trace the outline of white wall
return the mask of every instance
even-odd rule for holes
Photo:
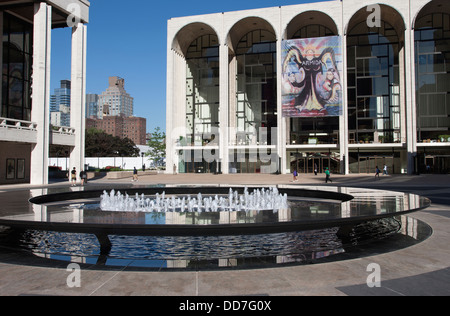
[[[153,164],[153,159],[146,157],[117,157],[115,158],[86,158],[85,162],[89,167],[102,169],[109,166],[114,167],[120,167],[127,170],[131,170],[135,167],[138,169],[142,169],[143,164],[145,164],[148,170]],[[70,162],[70,158],[49,158],[49,166],[57,166],[62,168],[62,170],[69,170]]]

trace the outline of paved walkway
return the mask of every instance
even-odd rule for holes
[[[257,270],[200,272],[154,272],[107,268],[101,269],[95,266],[83,266],[81,273],[81,287],[72,289],[67,286],[67,279],[70,274],[65,263],[34,259],[30,261],[28,257],[4,250],[0,250],[0,295],[64,295],[103,296],[126,295],[210,296],[233,295],[270,295],[274,296],[307,295],[450,295],[450,204],[450,176],[423,175],[419,176],[388,176],[375,181],[373,175],[333,176],[334,183],[329,185],[369,187],[420,193],[431,198],[435,203],[427,210],[413,214],[412,217],[428,223],[433,229],[433,235],[423,243],[403,250],[353,260],[311,265]],[[142,185],[163,183],[168,184],[245,184],[250,185],[291,184],[291,176],[279,175],[158,175],[141,177],[136,184]],[[369,275],[367,269],[370,263],[377,263],[381,268],[381,288],[370,288],[365,284]],[[324,185],[324,177],[301,176],[299,184]],[[89,182],[89,186],[103,186],[109,184],[131,183],[130,179],[115,181],[99,179]],[[28,189],[29,186],[18,185],[16,186],[0,186],[0,191]],[[59,183],[52,186],[68,185]]]

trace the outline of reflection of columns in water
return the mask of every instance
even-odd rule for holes
[[[418,220],[410,217],[404,216],[401,217],[401,222],[402,226],[401,229],[401,233],[405,235],[414,238],[416,241],[418,238]]]
[[[351,202],[344,202],[342,203],[341,204],[341,217],[344,218],[350,218],[351,216]]]
[[[181,268],[186,268],[190,262],[190,260],[167,260],[166,262],[167,264],[167,268],[174,268],[172,269]]]
[[[406,195],[410,198],[406,199],[405,200],[405,206],[409,208],[410,209],[416,209],[420,207],[421,203],[420,204],[421,198],[422,197],[415,195]]]
[[[238,263],[237,259],[219,259],[218,267],[235,267],[239,264]]]
[[[167,225],[180,224],[188,224],[187,222],[187,218],[186,213],[168,212],[166,213],[165,214],[166,223]]]
[[[73,219],[72,223],[84,223],[84,209],[82,208],[78,208],[80,209],[73,209]]]
[[[351,216],[351,201],[347,201],[349,202],[342,202],[341,205],[341,217],[344,218],[350,218]],[[351,195],[351,192],[348,191],[351,191],[347,188],[338,188],[338,192],[344,194]]]
[[[44,222],[48,221],[47,211],[47,207],[43,205],[39,205],[30,203],[31,205],[32,211],[34,214],[34,221],[39,222]],[[34,189],[30,190],[30,198],[46,195],[48,194],[48,189]]]
[[[288,209],[282,209],[278,210],[278,216],[279,222],[290,222],[292,219],[292,211],[289,207]]]
[[[237,212],[220,212],[220,215],[219,224],[234,224],[238,223],[237,218]]]
[[[384,206],[384,202],[382,197],[380,195],[380,198],[375,198],[376,209],[376,213],[377,215],[382,214],[386,212],[386,207],[382,207]]]

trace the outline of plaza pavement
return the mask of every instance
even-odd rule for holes
[[[67,286],[67,277],[71,274],[67,270],[67,263],[34,258],[0,248],[0,295],[12,296],[33,295],[102,296],[232,296],[260,295],[265,296],[296,296],[300,295],[317,296],[391,295],[395,296],[450,295],[450,187],[450,175],[386,176],[376,180],[373,175],[332,176],[333,184],[324,184],[325,176],[300,175],[298,184],[303,185],[313,185],[342,186],[376,188],[417,193],[432,198],[433,204],[429,209],[412,214],[411,217],[424,221],[432,227],[433,235],[423,243],[398,251],[350,260],[318,264],[265,269],[216,271],[156,272],[123,268],[112,268],[84,265],[81,272],[81,287],[72,289]],[[293,184],[291,175],[201,175],[164,175],[142,176],[135,185],[157,184],[240,185],[256,185]],[[369,288],[366,283],[369,275],[367,268],[372,263],[378,264],[381,269],[381,288]],[[96,179],[89,182],[88,186],[99,187],[107,185],[130,184],[132,179],[112,180]],[[31,187],[26,185],[0,186],[0,193],[16,192]],[[68,182],[51,184],[51,186],[69,186]]]

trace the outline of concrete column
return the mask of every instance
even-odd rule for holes
[[[282,99],[282,43],[283,37],[281,33],[278,36],[276,45],[277,51],[276,55],[277,75],[277,141],[277,147],[278,161],[271,163],[276,163],[278,170],[281,174],[287,174],[286,170],[290,167],[286,157],[288,156],[287,151],[287,145],[286,141],[290,132],[287,131],[287,122],[291,119],[283,117]],[[281,31],[281,25],[280,28]]]
[[[405,66],[406,88],[406,123],[407,159],[407,170],[409,175],[413,175],[414,171],[415,158],[417,154],[417,127],[416,104],[415,62],[414,30],[408,27],[405,33]]]
[[[77,26],[73,27],[72,34],[72,44],[71,89],[71,127],[75,128],[75,146],[72,151],[70,157],[70,169],[71,171],[75,166],[79,177],[79,171],[84,170],[85,160],[85,122],[86,100],[86,56],[87,34],[87,26],[80,23]]]
[[[175,109],[174,98],[174,82],[175,74],[174,76],[175,60],[175,52],[171,48],[171,44],[169,44],[167,48],[167,76],[166,83],[167,87],[166,98],[166,174],[174,173],[172,168],[173,164],[176,164],[178,169],[178,154],[175,154],[175,149],[174,149],[176,138],[179,136],[174,134],[174,130],[173,113]]]
[[[222,173],[227,174],[229,173],[229,128],[229,84],[228,86],[229,79],[229,75],[228,66],[229,68],[228,46],[221,43],[220,50],[220,107],[219,111],[220,119],[219,117],[220,127],[220,139],[219,143],[220,149],[220,157],[221,169]]]
[[[343,72],[341,80],[342,98],[342,114],[339,119],[340,121],[340,131],[339,138],[340,150],[341,170],[341,174],[348,175],[350,171],[349,168],[349,147],[348,149],[349,141],[348,114],[348,99],[347,94],[348,88],[347,69],[348,65],[347,54],[347,37],[345,33],[344,29],[341,30],[342,42],[343,66]]]
[[[3,12],[0,12],[0,41],[3,42],[3,33],[4,17]],[[0,46],[0,64],[4,65],[3,64],[3,44],[1,48]],[[3,95],[3,89],[0,89],[0,100],[3,100],[2,93]],[[1,117],[1,112],[0,115]],[[3,78],[2,79],[3,81]]]
[[[48,170],[50,110],[50,67],[51,45],[51,37],[52,7],[43,2],[34,4],[34,33],[33,56],[33,67],[32,104],[32,121],[37,123],[37,144],[32,147],[31,158],[31,176],[30,183],[33,185],[44,185],[48,184]]]

